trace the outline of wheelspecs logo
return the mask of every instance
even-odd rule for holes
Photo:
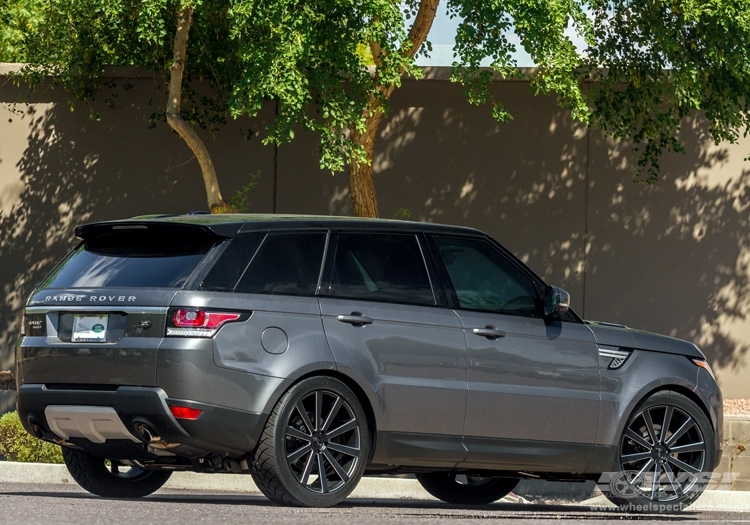
[[[695,501],[696,497],[685,501],[682,496],[691,492],[700,493],[704,490],[730,490],[739,473],[721,472],[700,472],[696,473],[680,472],[676,474],[661,472],[658,476],[652,471],[642,471],[628,470],[619,472],[607,472],[602,474],[597,482],[597,488],[622,511],[639,512],[674,512],[683,510]],[[591,506],[596,510],[608,510],[612,507]]]

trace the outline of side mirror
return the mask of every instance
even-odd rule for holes
[[[570,306],[570,294],[561,288],[552,286],[547,286],[545,296],[544,313],[548,316],[556,316],[561,314],[568,310]]]

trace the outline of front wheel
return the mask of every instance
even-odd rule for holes
[[[313,507],[328,507],[338,504],[352,492],[363,475],[369,451],[370,437],[365,413],[355,394],[342,382],[330,377],[313,377],[296,384],[282,396],[270,416],[254,454],[251,472],[257,486],[272,502],[283,505]]]
[[[146,496],[154,492],[163,486],[171,475],[171,471],[149,470],[125,466],[112,459],[107,467],[104,458],[99,458],[83,451],[62,447],[63,458],[66,466],[71,475],[80,486],[89,492],[99,496],[113,498],[138,498]]]
[[[625,509],[646,512],[675,512],[683,510],[700,496],[710,479],[715,459],[715,438],[711,424],[701,409],[689,398],[672,391],[655,393],[639,407],[627,422],[619,446],[619,464],[621,471],[613,476],[609,483],[609,490],[604,493],[613,503]]]
[[[495,502],[509,494],[518,484],[519,480],[511,478],[495,478],[470,476],[446,472],[434,472],[432,473],[421,473],[416,475],[418,481],[426,491],[436,498],[450,504],[467,505],[483,505]]]

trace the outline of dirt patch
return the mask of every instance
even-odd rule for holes
[[[750,399],[724,399],[724,415],[750,415]]]

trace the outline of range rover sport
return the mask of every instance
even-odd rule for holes
[[[36,437],[61,445],[69,473],[86,490],[105,497],[142,497],[160,488],[174,471],[250,473],[263,494],[277,504],[324,507],[340,503],[365,475],[413,473],[428,492],[449,504],[486,504],[508,495],[522,477],[561,480],[599,480],[604,472],[619,481],[607,495],[618,504],[682,507],[696,499],[721,457],[722,396],[703,354],[694,344],[612,324],[582,321],[569,306],[569,295],[541,279],[487,234],[468,228],[396,221],[325,217],[265,215],[152,216],[82,225],[75,230],[82,242],[49,274],[29,299],[24,316],[24,333],[17,348],[18,411],[25,429]]]

